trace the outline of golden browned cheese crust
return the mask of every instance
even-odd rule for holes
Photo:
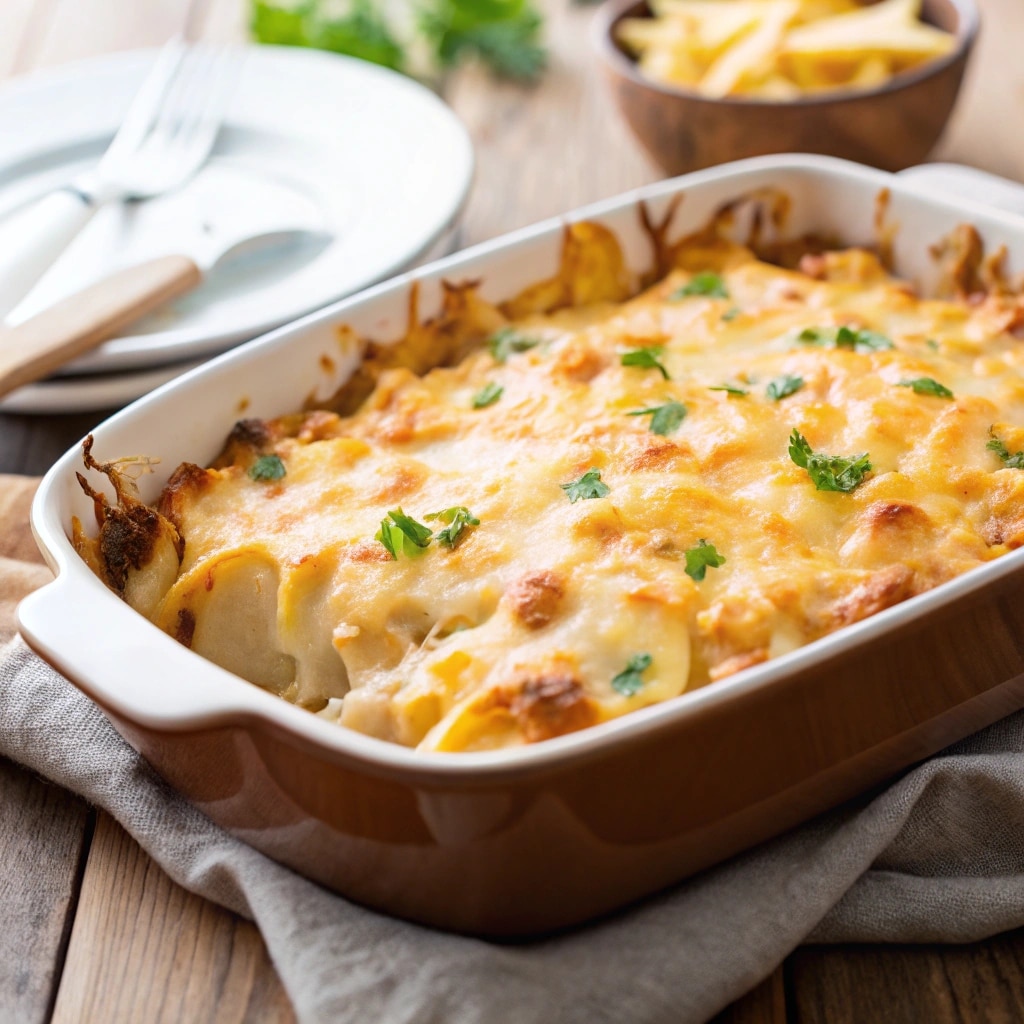
[[[431,325],[414,321],[404,344],[367,344],[367,362],[334,407],[236,426],[213,469],[184,465],[171,477],[157,510],[185,544],[175,579],[146,614],[177,640],[239,674],[350,728],[425,750],[464,751],[534,742],[587,727],[761,663],[940,584],[1024,543],[1024,474],[1014,459],[1024,446],[1024,355],[1015,335],[1022,308],[966,231],[944,251],[957,297],[924,301],[865,250],[779,249],[785,270],[708,231],[672,247],[664,224],[650,226],[660,278],[637,292],[613,237],[597,226],[575,225],[568,233],[561,272],[499,308],[483,302],[471,282],[448,288],[443,314]],[[823,490],[789,452],[795,430],[817,454],[870,461],[849,490]],[[403,536],[392,513],[417,521],[423,546]],[[453,509],[466,513],[454,538]]]

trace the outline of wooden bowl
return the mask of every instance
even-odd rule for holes
[[[979,18],[974,0],[923,0],[923,20],[953,33],[957,44],[950,54],[898,75],[877,89],[859,90],[842,89],[790,101],[772,101],[735,97],[714,99],[645,78],[616,39],[616,27],[623,18],[649,16],[648,3],[635,0],[610,0],[596,17],[596,43],[619,108],[647,153],[671,176],[720,163],[769,153],[802,152],[832,155],[894,171],[922,162],[936,143],[953,108],[970,51],[978,32]]]

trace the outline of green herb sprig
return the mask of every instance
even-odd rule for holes
[[[931,396],[946,399],[954,399],[954,392],[931,377],[920,377],[922,378],[909,379],[898,382],[897,386],[911,388],[915,394]]]
[[[252,480],[266,482],[281,480],[286,474],[286,468],[280,457],[275,454],[259,456],[249,468],[248,475]]]
[[[488,407],[494,404],[502,397],[504,390],[503,386],[492,381],[484,385],[472,398],[472,409],[480,409]]]
[[[601,472],[595,468],[591,468],[576,480],[558,486],[567,493],[570,503],[574,504],[580,500],[588,500],[606,497],[610,492],[610,488],[601,481]]]
[[[251,30],[257,42],[325,49],[377,63],[401,71],[430,72],[454,66],[466,58],[477,57],[497,75],[521,79],[536,79],[546,64],[546,52],[541,42],[542,19],[533,0],[408,0],[403,4],[387,5],[371,0],[352,0],[341,8],[321,0],[253,0]],[[394,8],[405,7],[410,24],[404,32],[399,29]],[[411,54],[424,52],[431,67],[415,68]]]
[[[726,558],[717,551],[714,545],[701,537],[696,545],[685,552],[685,573],[698,583],[705,579],[707,568],[718,568],[725,564]]]
[[[722,277],[717,273],[706,271],[695,274],[691,280],[684,285],[674,290],[668,297],[670,301],[679,301],[688,297],[696,297],[729,298],[730,294]]]
[[[749,395],[749,390],[733,384],[723,383],[724,384],[709,387],[708,390],[715,391],[721,391],[725,392],[732,397],[741,397]]]
[[[655,369],[659,371],[665,380],[670,380],[670,375],[661,361],[663,354],[663,345],[643,347],[622,352],[620,365],[645,369]]]
[[[806,470],[817,490],[849,493],[861,484],[872,467],[868,453],[852,457],[834,456],[815,453],[807,440],[798,430],[793,429],[789,441],[789,455],[795,464]]]
[[[480,525],[480,520],[473,515],[467,507],[457,506],[434,513],[428,514],[424,517],[426,521],[439,521],[449,525],[437,532],[436,539],[442,545],[450,549],[455,547],[466,530]]]
[[[616,675],[611,682],[611,686],[617,693],[628,697],[633,696],[641,690],[644,684],[642,675],[652,664],[652,656],[647,653],[639,653],[630,657],[624,670]]]
[[[404,513],[400,507],[395,510],[389,511],[386,518],[381,521],[380,528],[375,537],[388,551],[393,559],[397,560],[399,554],[414,555],[427,548],[433,535],[430,529]]]
[[[777,402],[798,392],[805,384],[804,378],[800,376],[788,375],[782,375],[771,380],[766,386],[765,395],[770,399]]]
[[[1002,440],[996,436],[994,432],[990,429],[989,433],[990,438],[986,445],[987,449],[995,452],[1001,460],[1006,468],[1020,469],[1024,469],[1024,451],[1019,451],[1013,454],[1011,454]]]
[[[633,417],[650,415],[649,428],[650,432],[662,436],[666,436],[675,432],[682,423],[688,412],[687,407],[681,403],[673,400],[660,405],[631,411],[626,414]]]
[[[845,326],[837,327],[808,327],[801,331],[796,338],[800,343],[819,347],[844,349],[864,353],[893,349],[895,345],[890,338],[878,332],[864,329],[856,329]]]
[[[506,327],[499,330],[488,339],[487,343],[490,352],[495,361],[501,364],[506,363],[511,355],[523,353],[536,347],[541,343],[541,339],[523,334],[512,327]]]

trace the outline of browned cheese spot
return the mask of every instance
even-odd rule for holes
[[[108,582],[117,593],[124,594],[129,569],[139,570],[150,561],[155,545],[161,534],[161,517],[157,512],[140,504],[121,509],[110,509],[101,529],[99,538],[100,550],[108,576]]]
[[[188,504],[203,488],[211,483],[215,475],[210,471],[192,463],[182,463],[172,474],[159,498],[158,511],[174,525],[177,530],[181,531],[184,512]]]
[[[195,615],[188,609],[180,609],[178,612],[178,620],[175,630],[174,637],[179,643],[188,648],[191,648],[193,638],[196,625]]]
[[[263,451],[272,441],[272,432],[267,421],[255,418],[238,420],[231,431],[221,452],[213,463],[213,468],[221,468],[237,464],[246,464]]]
[[[547,570],[529,572],[513,582],[504,593],[515,617],[530,629],[539,629],[549,624],[556,615],[565,593],[564,584],[556,574]]]
[[[857,622],[899,603],[913,594],[914,573],[908,566],[894,564],[873,573],[848,594],[837,601],[832,610],[833,616],[836,624],[835,628]]]
[[[527,742],[533,743],[586,728],[597,721],[596,709],[585,693],[582,683],[564,666],[552,666],[545,671],[531,672],[490,693],[481,710],[492,708],[507,708],[520,727]]]

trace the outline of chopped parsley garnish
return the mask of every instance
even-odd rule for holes
[[[1020,469],[1024,469],[1024,451],[1019,451],[1011,455],[1004,442],[1000,439],[990,430],[990,438],[986,445],[987,449],[995,452],[999,457],[1006,468]]]
[[[575,503],[579,500],[585,500],[606,497],[610,492],[610,488],[601,481],[601,475],[599,469],[591,468],[578,479],[574,481],[560,485],[561,489],[565,491],[571,503]]]
[[[717,552],[714,546],[705,539],[701,538],[693,548],[688,549],[685,553],[685,573],[698,582],[702,581],[705,577],[707,568],[717,568],[725,564],[726,558]]]
[[[766,387],[765,395],[773,401],[779,401],[799,391],[804,385],[805,381],[801,376],[787,375],[782,375],[771,380]]]
[[[256,481],[276,481],[282,479],[286,474],[286,469],[280,457],[275,454],[258,456],[248,471],[250,478]]]
[[[621,365],[649,369],[657,369],[662,375],[665,380],[670,379],[668,371],[660,361],[663,354],[663,346],[650,346],[630,350],[621,354]]]
[[[445,528],[438,531],[435,539],[444,546],[450,548],[454,548],[467,528],[480,525],[480,521],[465,506],[457,506],[435,513],[428,514],[424,518],[428,521],[438,521],[448,524]]]
[[[480,409],[485,408],[497,402],[501,397],[504,391],[504,387],[492,381],[487,383],[484,387],[473,396],[472,405],[473,409]]]
[[[742,311],[739,307],[734,306],[721,315],[720,319],[724,322],[730,322],[740,315]]]
[[[891,339],[881,333],[864,329],[854,329],[847,326],[837,327],[808,327],[801,331],[797,338],[800,343],[831,348],[843,348],[861,353],[892,349],[894,345]]]
[[[432,537],[432,531],[428,528],[405,514],[400,507],[388,512],[388,518],[381,521],[380,531],[374,536],[396,560],[402,551],[407,555],[415,554],[428,546]]]
[[[505,364],[511,355],[525,352],[536,347],[541,343],[541,339],[523,334],[511,327],[505,327],[498,331],[489,338],[487,343],[490,353],[497,363]]]
[[[745,396],[749,394],[748,390],[738,386],[726,383],[708,388],[713,391],[722,391],[726,392],[731,396]]]
[[[658,435],[665,436],[676,431],[686,416],[688,411],[686,406],[676,401],[670,401],[662,405],[630,411],[627,415],[632,416],[641,416],[650,415],[649,431]]]
[[[947,399],[954,399],[954,394],[950,389],[930,377],[923,377],[899,381],[897,386],[911,388],[915,394],[926,395]]]
[[[935,351],[939,350],[939,343],[934,339],[928,338],[925,343],[929,348]]]
[[[806,438],[794,428],[789,440],[789,455],[794,463],[807,471],[817,490],[849,493],[854,490],[863,480],[872,467],[867,453],[852,457],[832,456],[814,452]]]
[[[640,653],[632,656],[628,661],[625,669],[612,679],[611,686],[616,692],[624,696],[632,696],[639,692],[644,684],[642,675],[650,666],[653,658],[647,653]]]
[[[697,296],[719,298],[729,298],[729,293],[723,279],[719,274],[712,272],[699,272],[689,282],[672,292],[669,296],[669,301],[677,301],[688,297]]]

